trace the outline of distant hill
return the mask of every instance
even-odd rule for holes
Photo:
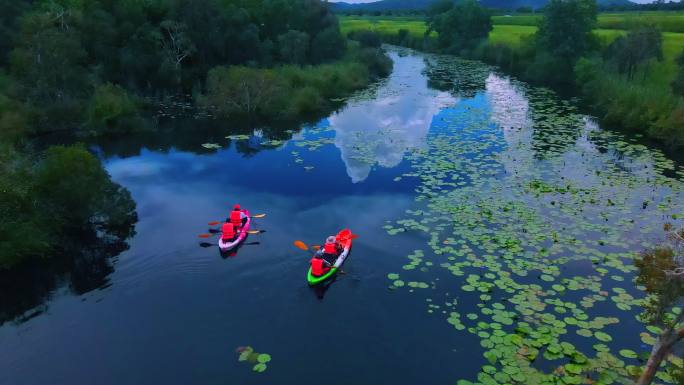
[[[427,9],[429,5],[437,0],[382,0],[369,3],[354,4],[342,2],[330,3],[334,11],[344,11],[361,10],[373,12],[374,11],[399,10],[420,10]],[[490,8],[505,9],[513,10],[522,7],[531,7],[535,9],[542,8],[549,0],[479,0],[483,5]],[[619,6],[634,5],[634,3],[628,0],[596,0],[600,6]]]

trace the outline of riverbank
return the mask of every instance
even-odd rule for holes
[[[684,99],[673,94],[671,85],[679,70],[676,59],[684,50],[684,33],[674,32],[663,32],[663,60],[651,62],[629,81],[600,63],[591,68],[596,76],[589,77],[579,72],[571,83],[576,87],[574,93],[580,94],[593,113],[608,126],[644,134],[672,148],[681,148],[684,144]],[[539,74],[547,71],[543,69],[529,69],[533,61],[534,49],[530,47],[530,42],[537,29],[538,16],[493,17],[494,24],[486,43],[466,53],[467,57],[496,65],[526,81],[554,87],[554,82]],[[425,38],[426,25],[423,20],[416,18],[352,17],[341,17],[341,28],[344,33],[362,30],[376,31],[385,42],[430,52],[437,51],[436,32]],[[604,49],[617,38],[626,34],[626,30],[601,28],[594,30],[594,34]],[[615,14],[609,16],[599,15],[599,26],[619,26],[624,24],[614,22]],[[609,23],[601,19],[614,20]],[[564,90],[569,84],[563,84]],[[586,66],[578,69],[587,70]]]

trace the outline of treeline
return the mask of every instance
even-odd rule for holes
[[[650,69],[663,59],[663,34],[653,25],[641,25],[610,42],[599,39],[595,32],[598,10],[595,0],[551,0],[545,8],[536,34],[522,39],[518,45],[488,42],[488,37],[493,28],[490,12],[474,0],[463,0],[455,4],[447,0],[433,5],[427,12],[426,21],[428,27],[424,37],[419,38],[402,29],[397,34],[382,36],[384,41],[423,50],[453,54],[495,64],[529,82],[565,89],[575,88],[598,116],[609,126],[641,132],[672,147],[684,147],[684,51],[680,55],[673,74],[656,73]],[[665,75],[673,79],[661,80]]]
[[[600,11],[616,11],[620,12],[625,11],[675,11],[684,10],[684,1],[671,1],[657,0],[652,2],[643,4],[638,3],[614,5],[606,5],[599,7]]]
[[[380,48],[351,43],[339,32],[338,19],[321,0],[108,0],[86,1],[60,0],[0,0],[0,187],[0,271],[32,260],[80,254],[74,251],[83,239],[97,239],[103,251],[109,243],[119,244],[132,234],[136,218],[135,205],[129,193],[111,180],[97,158],[81,145],[40,149],[33,138],[59,130],[75,141],[82,135],[122,135],[142,128],[155,129],[148,110],[167,100],[181,100],[234,119],[287,120],[324,113],[339,104],[336,100],[390,72],[391,62]]]
[[[14,102],[6,101],[5,108],[14,111],[17,120],[31,120],[33,129],[39,132],[73,128],[79,126],[97,127],[102,131],[125,130],[136,124],[135,113],[141,106],[142,97],[160,97],[179,94],[197,96],[204,92],[208,73],[217,66],[241,65],[251,68],[268,68],[280,65],[316,65],[343,59],[359,62],[378,59],[368,54],[347,55],[346,39],[340,34],[337,18],[330,12],[326,3],[318,0],[200,0],[192,1],[170,0],[132,1],[107,0],[80,2],[64,0],[0,0],[0,63],[5,69],[0,75],[0,94]],[[332,77],[348,75],[347,68],[338,70]],[[364,85],[375,74],[368,73]],[[314,85],[328,86],[312,80]],[[20,131],[16,126],[11,131]]]
[[[648,3],[642,4],[632,2],[631,4],[598,4],[597,8],[599,12],[629,12],[652,11],[679,11],[684,10],[684,1],[665,1],[659,0]],[[425,9],[398,9],[370,10],[359,8],[347,10],[341,9],[335,12],[342,15],[349,16],[423,16],[428,13],[428,7]],[[535,8],[531,6],[522,6],[515,8],[488,8],[493,15],[516,14],[543,13],[546,7]]]

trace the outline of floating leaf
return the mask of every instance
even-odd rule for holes
[[[257,361],[260,363],[266,363],[271,361],[271,357],[269,354],[265,354],[259,354],[257,358]]]
[[[263,372],[267,369],[267,365],[263,363],[259,363],[253,366],[253,371],[261,373],[262,372]]]

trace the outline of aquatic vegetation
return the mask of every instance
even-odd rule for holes
[[[462,379],[457,384],[534,383],[609,383],[629,381],[640,373],[644,355],[655,342],[656,331],[643,325],[642,334],[627,335],[617,325],[634,322],[644,298],[643,287],[634,284],[636,268],[632,263],[634,253],[650,247],[662,226],[662,217],[681,226],[684,188],[679,181],[684,171],[661,153],[639,144],[638,140],[598,129],[592,121],[578,113],[573,104],[557,99],[550,90],[531,88],[495,76],[478,80],[480,71],[472,69],[473,79],[464,79],[463,84],[481,84],[488,92],[466,90],[465,99],[455,106],[444,110],[435,118],[426,148],[408,154],[413,170],[397,177],[416,179],[416,209],[408,210],[406,216],[383,226],[389,235],[406,236],[416,232],[427,236],[426,249],[411,252],[401,274],[388,273],[392,288],[401,290],[432,287],[419,281],[431,281],[439,296],[446,290],[457,290],[459,300],[474,299],[478,306],[463,317],[456,309],[445,313],[446,321],[459,332],[470,333],[479,337],[484,363],[476,379]],[[444,68],[427,74],[456,94],[462,89]],[[460,77],[468,78],[467,62],[455,60],[449,68]],[[435,268],[443,269],[451,274],[434,283]],[[664,371],[658,378],[665,383],[675,383]],[[428,313],[433,313],[438,299],[429,300]],[[667,365],[675,365],[673,356]]]
[[[220,149],[221,147],[219,144],[215,143],[206,143],[202,144],[202,147],[208,149]]]
[[[267,363],[271,362],[271,355],[264,353],[259,353],[255,351],[251,346],[243,346],[236,348],[236,352],[239,353],[238,360],[240,362],[247,362],[253,364],[252,370],[259,373],[264,372],[268,367]]]

